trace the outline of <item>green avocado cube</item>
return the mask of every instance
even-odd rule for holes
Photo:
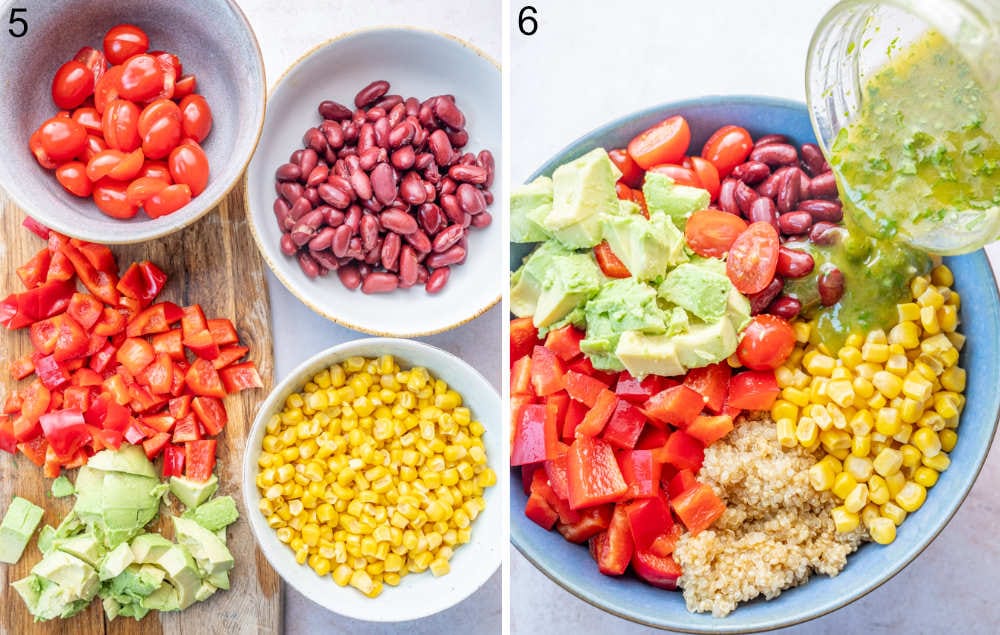
[[[43,515],[43,509],[21,497],[14,497],[9,506],[0,525],[0,562],[13,564],[19,560],[30,538],[40,522]]]
[[[182,517],[193,520],[203,527],[213,532],[223,529],[239,519],[239,513],[234,499],[228,495],[214,498],[196,508],[185,511]]]
[[[647,172],[642,189],[651,217],[656,214],[664,214],[671,218],[677,227],[683,227],[688,217],[695,211],[707,208],[711,201],[711,194],[704,189],[678,185],[669,176],[655,172]]]
[[[715,322],[725,315],[732,284],[727,275],[715,271],[707,267],[686,263],[678,266],[667,274],[658,288],[658,294],[665,300],[686,310],[706,322]]]
[[[174,476],[170,478],[169,491],[189,509],[197,507],[210,498],[218,490],[218,478],[214,473],[205,481],[195,481],[182,476]]]
[[[553,193],[552,178],[545,176],[540,176],[531,182],[514,188],[510,198],[510,241],[518,243],[538,242],[548,239],[548,234],[535,218],[544,219],[552,209]]]
[[[71,481],[64,475],[61,475],[53,480],[50,490],[52,496],[56,498],[66,497],[75,493],[75,489]]]

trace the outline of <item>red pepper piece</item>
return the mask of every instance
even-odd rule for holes
[[[638,408],[624,400],[617,399],[615,409],[611,416],[602,433],[602,438],[618,448],[629,449],[634,447],[646,423],[646,418]]]
[[[530,355],[534,347],[540,343],[538,336],[538,332],[530,317],[518,318],[511,320],[509,327],[510,329],[510,363],[513,364],[523,357]]]
[[[655,459],[654,452],[648,449],[625,450],[618,454],[619,462],[623,477],[628,485],[626,498],[648,498],[656,496],[660,489],[660,480],[662,464]]]
[[[263,388],[263,382],[253,362],[242,362],[244,363],[232,364],[219,370],[219,375],[225,388],[226,392],[231,393],[238,392],[246,389]]]
[[[578,509],[608,502],[616,502],[624,496],[627,487],[610,444],[602,440],[585,436],[578,436],[569,449],[567,465],[570,508]]]
[[[580,342],[584,337],[584,332],[570,324],[548,332],[544,346],[555,353],[559,358],[565,362],[570,362],[581,355]]]
[[[704,406],[704,398],[698,393],[683,384],[665,389],[654,395],[642,405],[642,410],[650,420],[664,424],[669,424],[683,428],[690,424],[702,410]]]
[[[196,481],[203,482],[211,476],[216,460],[216,439],[205,439],[186,443],[186,477]]]
[[[704,367],[692,369],[688,371],[683,383],[703,396],[706,408],[716,414],[721,412],[726,400],[731,373],[731,369],[727,362],[721,362]]]
[[[615,506],[610,524],[607,530],[598,534],[590,539],[590,551],[598,566],[599,571],[604,574],[613,576],[622,575],[628,567],[635,548],[626,507],[622,503]]]
[[[565,382],[566,390],[573,399],[584,403],[590,407],[594,406],[600,393],[608,388],[608,385],[597,379],[577,372],[572,370],[568,370],[565,375]]]

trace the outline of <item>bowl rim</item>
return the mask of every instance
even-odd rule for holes
[[[243,452],[240,480],[243,501],[256,548],[283,582],[297,591],[311,602],[334,614],[375,623],[396,623],[428,617],[450,609],[467,599],[486,584],[503,563],[502,526],[500,534],[501,541],[494,556],[486,566],[480,566],[487,558],[478,559],[472,565],[481,570],[471,583],[455,593],[453,601],[429,612],[422,611],[400,618],[381,618],[340,612],[281,574],[283,564],[277,562],[277,553],[270,553],[265,549],[260,533],[265,530],[273,531],[264,524],[256,504],[260,495],[254,482],[258,470],[257,459],[262,449],[250,447],[249,443],[258,429],[266,425],[265,413],[273,409],[284,397],[301,384],[308,369],[319,364],[327,365],[336,360],[359,354],[358,350],[373,346],[386,348],[388,353],[396,356],[416,352],[426,353],[448,361],[456,366],[456,370],[484,389],[487,399],[502,407],[498,416],[496,430],[486,429],[498,435],[500,452],[504,451],[502,403],[499,391],[475,368],[458,355],[428,343],[404,338],[380,337],[366,337],[341,342],[314,354],[300,363],[275,385],[261,403],[245,438],[247,444]],[[498,475],[496,488],[492,504],[499,507],[501,525],[506,511],[506,485],[501,482]],[[494,457],[486,464],[495,470],[500,459]],[[428,364],[428,370],[438,376],[437,371]],[[373,602],[372,608],[377,609],[379,605]]]
[[[267,98],[267,90],[261,90],[259,95],[260,111],[255,134],[246,157],[240,166],[236,176],[215,199],[207,203],[202,211],[173,225],[165,224],[124,236],[118,234],[95,236],[85,229],[81,232],[78,227],[86,227],[86,222],[79,225],[66,224],[61,220],[46,220],[46,226],[68,236],[109,245],[137,244],[159,239],[185,228],[191,225],[216,209],[231,193],[236,186],[245,183],[244,175],[260,141],[266,116]],[[234,13],[246,30],[255,53],[255,63],[260,75],[260,85],[267,87],[266,70],[259,41],[253,28],[244,12],[235,0],[222,0]],[[31,206],[25,205],[15,192],[0,184],[4,192],[17,207],[27,216],[32,216]],[[122,224],[123,229],[129,226]]]
[[[462,326],[481,316],[498,304],[502,298],[503,281],[496,296],[485,305],[477,308],[474,313],[452,324],[432,329],[409,331],[383,331],[351,322],[319,307],[287,279],[267,250],[264,240],[253,220],[249,190],[249,171],[244,165],[243,184],[247,194],[244,198],[244,206],[252,235],[260,253],[271,272],[292,295],[314,312],[341,326],[377,337],[392,338],[409,338],[427,336],[445,332]],[[438,30],[407,25],[381,25],[351,30],[317,44],[303,53],[284,70],[267,92],[268,102],[292,72],[309,58],[321,51],[344,40],[380,32],[404,31],[440,37],[458,44],[485,60],[501,71],[502,67],[498,61],[473,44],[450,33]],[[504,196],[497,196],[497,202],[503,204]]]
[[[660,624],[615,610],[596,597],[590,597],[575,584],[558,578],[547,570],[534,555],[522,535],[522,523],[514,524],[514,509],[510,510],[511,515],[510,530],[511,542],[526,560],[547,577],[574,596],[592,606],[622,619],[653,628],[696,634],[724,633],[758,633],[802,624],[831,613],[864,597],[890,580],[923,553],[948,525],[968,497],[984,466],[1000,425],[1000,409],[995,414],[986,448],[971,473],[971,477],[950,511],[939,525],[908,558],[880,574],[880,578],[843,596],[817,611],[803,610],[797,616],[776,621],[766,626],[745,628],[726,628],[723,619],[704,628],[675,624]],[[528,182],[554,169],[557,157],[572,156],[576,148],[588,144],[590,139],[599,137],[635,121],[656,114],[670,113],[679,109],[710,106],[760,106],[805,112],[809,110],[804,102],[779,97],[735,94],[731,95],[711,95],[661,103],[616,118],[582,134],[555,153],[527,178]],[[967,255],[981,257],[990,273],[994,289],[1000,290],[1000,282],[984,250],[980,249]],[[513,467],[508,476],[514,478]]]

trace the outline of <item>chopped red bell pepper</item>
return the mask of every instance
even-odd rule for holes
[[[25,216],[22,222],[22,226],[44,240],[48,240],[50,233],[50,229],[33,218],[29,216]]]
[[[682,430],[676,430],[669,435],[667,442],[660,450],[655,450],[657,459],[664,463],[668,463],[680,469],[689,469],[696,473],[700,468],[704,459],[704,445],[699,441]]]
[[[216,358],[212,360],[213,366],[218,370],[231,366],[235,367],[239,361],[248,353],[249,349],[244,346],[233,345],[219,348],[219,354]],[[256,387],[263,387],[261,386],[253,386]]]
[[[667,485],[666,490],[671,500],[680,496],[683,492],[696,486],[698,482],[693,471],[685,468],[680,470],[672,477]]]
[[[30,328],[30,336],[33,346],[44,355],[52,354],[56,361],[63,362],[81,357],[87,352],[90,346],[90,337],[81,325],[76,322],[70,315],[64,313],[33,323]]]
[[[553,458],[546,461],[544,465],[544,469],[548,482],[556,496],[564,500],[568,500],[569,495],[568,488],[567,472],[568,468],[568,446],[561,445],[559,449],[557,455]]]
[[[575,400],[583,403],[590,407],[594,406],[600,393],[608,388],[607,384],[595,378],[570,370],[565,373],[565,382],[566,390],[570,396]]]
[[[154,360],[147,365],[136,377],[137,381],[148,387],[153,394],[160,395],[169,395],[173,384],[174,363],[166,353],[155,353]]]
[[[590,553],[597,563],[599,571],[604,574],[613,576],[622,575],[627,569],[633,554],[635,547],[634,541],[630,530],[630,523],[626,507],[619,503],[615,508],[608,529],[596,535],[590,539]]]
[[[74,277],[75,273],[71,262],[60,252],[51,252],[51,258],[46,277],[46,282],[69,281]]]
[[[610,444],[600,439],[586,436],[577,436],[569,450],[567,460],[567,477],[570,505],[572,510],[620,500],[628,490]]]
[[[655,459],[653,451],[646,449],[624,450],[618,454],[619,462],[623,477],[628,486],[625,498],[639,499],[653,497],[657,495],[660,489],[660,480],[662,464]]]
[[[167,276],[154,264],[149,261],[143,261],[139,263],[132,263],[118,282],[117,288],[124,296],[138,300],[144,305],[152,301],[159,293],[167,282]]]
[[[561,432],[564,425],[565,417],[570,399],[565,390],[548,395],[544,400],[547,405],[551,404],[554,409],[555,425],[555,430],[558,441],[558,436]]]
[[[595,535],[609,527],[615,506],[611,504],[604,504],[590,507],[579,510],[580,520],[574,523],[566,523],[558,522],[555,527],[565,540],[578,544],[585,542]]]
[[[700,483],[684,491],[670,502],[674,511],[690,533],[694,535],[709,527],[724,513],[726,506],[710,486],[704,483]]]
[[[137,337],[129,337],[122,344],[116,354],[116,360],[130,372],[134,376],[138,375],[154,360],[156,355],[150,343],[144,339]]]
[[[86,427],[82,412],[78,410],[63,409],[43,415],[39,419],[43,432],[50,446],[59,457],[69,457],[90,440],[90,435]]]
[[[644,403],[652,396],[673,385],[678,385],[672,380],[656,375],[648,375],[641,380],[637,379],[624,370],[618,377],[615,392],[619,397],[637,405]]]
[[[651,543],[646,551],[659,557],[665,557],[673,553],[681,536],[683,535],[683,530],[681,525],[676,523],[671,519],[671,525],[670,529],[655,538]]]
[[[172,434],[172,442],[175,444],[182,444],[191,441],[199,440],[203,438],[198,422],[192,413],[178,420],[177,420],[173,427]]]
[[[0,324],[10,329],[15,329],[27,326],[37,321],[51,317],[65,311],[75,290],[75,286],[67,281],[52,281],[24,292],[10,295],[0,303]]]
[[[51,260],[51,252],[45,247],[23,265],[17,268],[16,272],[26,289],[32,289],[44,283],[47,279],[48,270]]]
[[[558,517],[559,522],[566,523],[574,523],[580,520],[581,516],[578,512],[570,508],[567,500],[559,496],[551,485],[547,475],[547,470],[543,469],[536,469],[532,475],[532,482],[530,490],[532,495],[536,494],[541,496],[556,513]]]
[[[158,433],[163,432],[171,432],[176,422],[172,416],[166,413],[159,414],[147,414],[140,417],[139,420],[143,425],[148,427]]]
[[[88,330],[93,328],[97,321],[101,318],[104,306],[101,301],[92,295],[83,293],[74,293],[70,301],[67,312],[81,327]]]
[[[193,411],[198,420],[204,428],[207,434],[214,436],[220,433],[229,420],[224,406],[221,400],[216,398],[210,397],[198,396],[193,398],[191,405]]]
[[[202,359],[213,360],[219,356],[219,348],[216,342],[213,340],[211,332],[207,329],[203,329],[183,338],[183,345],[190,350],[198,357]]]
[[[646,423],[646,418],[637,407],[624,400],[616,398],[616,406],[608,422],[603,429],[602,438],[618,448],[629,449],[634,447]]]
[[[88,410],[92,396],[93,390],[87,387],[73,385],[64,389],[63,394],[63,401],[62,408],[72,410],[78,410],[82,413]]]
[[[208,480],[214,470],[216,459],[216,447],[217,443],[215,439],[205,439],[186,443],[186,478],[201,482]]]
[[[533,492],[529,496],[525,508],[525,515],[534,522],[546,530],[550,530],[558,519],[558,514],[549,504],[544,497],[540,494]]]
[[[160,302],[145,309],[133,317],[128,323],[126,332],[129,337],[138,337],[144,335],[163,333],[169,331],[172,324],[181,319],[183,314],[178,306],[170,302]]]
[[[728,400],[726,405],[745,410],[769,410],[778,396],[780,389],[772,371],[746,371],[735,375],[731,378],[730,383]]]
[[[721,412],[725,402],[731,374],[731,368],[725,361],[703,367],[689,370],[683,383],[703,396],[705,405],[710,411],[716,414]]]
[[[513,432],[510,465],[515,466],[544,461],[550,457],[556,455],[557,432],[555,428],[555,409],[545,404],[530,404],[523,408],[521,417]]]
[[[534,346],[530,370],[531,374],[531,383],[537,396],[545,396],[565,388],[564,377],[565,372],[562,361],[551,351],[543,346]]]
[[[642,405],[642,410],[651,421],[682,427],[689,425],[702,410],[704,406],[704,398],[698,393],[683,384],[667,388],[654,395]]]
[[[584,355],[567,365],[567,370],[572,370],[581,374],[589,376],[599,380],[607,385],[610,385],[617,380],[618,373],[605,371],[596,370],[588,357]]]
[[[23,454],[32,462],[40,468],[45,464],[46,453],[48,448],[48,442],[44,436],[39,435],[29,441],[18,443],[17,448]]]
[[[193,397],[190,395],[183,395],[181,396],[170,399],[168,403],[168,412],[176,419],[180,419],[188,416],[191,412],[191,402]]]
[[[225,346],[239,343],[239,337],[235,327],[230,319],[224,318],[208,319],[207,324],[213,340],[220,348]]]
[[[632,536],[638,549],[646,550],[658,536],[671,529],[674,524],[666,497],[661,490],[656,496],[634,501],[624,506]]]
[[[567,407],[562,429],[560,435],[561,439],[570,444],[575,437],[575,430],[583,420],[590,409],[587,405],[571,398]]]
[[[724,415],[716,415],[712,416],[698,415],[695,419],[685,430],[688,434],[697,439],[707,446],[724,437],[734,428],[732,416]]]
[[[647,425],[644,428],[633,449],[660,449],[666,442],[669,434],[662,428],[652,425]]]
[[[71,376],[68,370],[62,365],[51,355],[34,357],[35,373],[45,387],[51,390],[57,390],[69,384],[71,380]]]
[[[563,362],[570,362],[581,355],[580,342],[584,337],[584,332],[573,325],[569,324],[559,328],[549,331],[545,340],[544,346],[555,353]]]
[[[171,330],[153,335],[152,340],[152,344],[154,351],[168,354],[173,360],[186,360],[182,339],[182,333],[180,328],[176,328]]]
[[[262,388],[264,384],[257,370],[254,362],[250,361],[229,365],[219,370],[219,375],[226,392],[233,393],[247,389]]]
[[[533,325],[532,318],[527,317],[523,318],[517,318],[510,321],[510,363],[513,364],[524,356],[530,355],[534,347],[540,343],[537,328]]]
[[[152,460],[160,454],[169,442],[171,437],[169,433],[165,432],[159,432],[142,442],[142,446],[148,459]]]
[[[167,445],[163,451],[162,477],[165,479],[174,476],[184,476],[185,452],[185,448],[177,445]]]
[[[671,555],[660,557],[648,551],[642,551],[636,550],[631,563],[636,575],[652,585],[667,590],[676,590],[677,582],[682,573],[682,569]]]
[[[24,379],[34,373],[34,363],[31,354],[29,353],[11,362],[10,371],[11,376],[16,380]]]
[[[199,358],[192,363],[185,376],[185,382],[190,390],[196,395],[224,398],[227,394],[219,374],[209,360]]]
[[[533,396],[534,392],[531,383],[531,356],[523,356],[514,363],[511,368],[510,385],[510,392],[512,396],[519,395]]]
[[[594,405],[587,413],[581,423],[576,427],[575,434],[578,436],[596,436],[600,435],[611,416],[614,412],[619,401],[616,395],[611,391],[607,389],[602,389],[598,396]]]
[[[107,304],[114,306],[118,304],[120,295],[116,288],[118,282],[117,269],[97,269],[79,249],[69,241],[64,241],[59,249],[72,264],[77,276],[86,288],[94,295]],[[52,232],[50,236],[50,244],[56,233]]]
[[[2,414],[0,417],[0,449],[12,454],[17,451],[17,445],[18,441],[14,434],[13,423],[9,414]]]
[[[624,264],[613,251],[607,241],[603,241],[594,247],[593,252],[598,264],[605,275],[611,278],[627,278],[631,276],[630,272]]]
[[[183,337],[186,339],[198,332],[208,328],[207,320],[200,305],[195,304],[183,307],[182,312],[181,325]]]
[[[72,237],[69,242],[78,249],[92,266],[99,271],[112,272],[117,275],[118,269],[117,261],[113,253],[107,246],[80,240]]]

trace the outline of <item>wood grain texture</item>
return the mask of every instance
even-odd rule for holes
[[[244,445],[258,405],[272,386],[273,356],[269,331],[270,310],[263,264],[252,238],[245,212],[243,185],[238,186],[219,207],[185,230],[146,244],[113,247],[122,272],[130,262],[150,259],[167,273],[170,281],[159,298],[181,304],[200,303],[208,317],[231,317],[259,370],[266,387],[229,396],[226,401],[230,421],[218,440],[219,493],[232,495],[240,508],[241,519],[228,529],[228,544],[236,563],[231,576],[232,588],[178,613],[152,612],[139,622],[127,617],[106,622],[99,600],[74,618],[36,624],[9,583],[26,575],[40,557],[34,538],[17,566],[0,564],[0,634],[155,635],[162,633],[224,633],[228,635],[281,632],[282,621],[282,592],[279,578],[258,550],[245,515],[257,511],[244,509],[240,486]],[[16,494],[46,508],[43,523],[56,525],[71,507],[72,498],[57,500],[48,495],[50,481],[24,457],[0,452],[0,510],[4,510]],[[42,241],[21,227],[24,213],[0,193],[0,291],[3,295],[22,289],[14,269],[45,245]],[[26,330],[10,332],[0,328],[0,401],[16,385],[7,374],[9,363],[30,349]],[[172,539],[170,511],[165,502],[156,528]]]

